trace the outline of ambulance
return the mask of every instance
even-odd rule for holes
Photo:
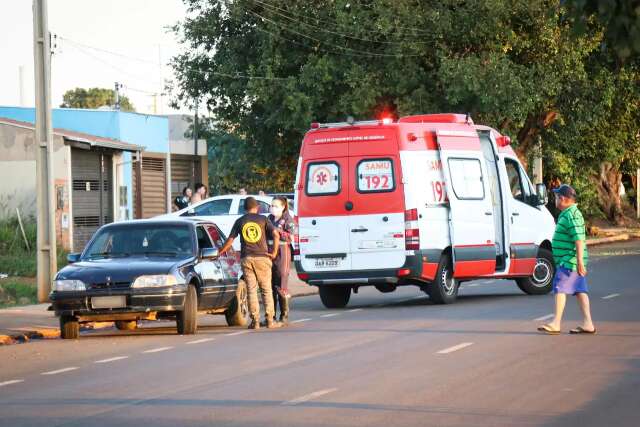
[[[303,139],[297,168],[295,188],[297,232],[294,238],[294,259],[299,279],[318,288],[322,303],[328,308],[341,308],[348,304],[351,294],[363,286],[374,286],[381,292],[392,292],[400,286],[415,285],[428,294],[433,303],[446,304],[456,301],[460,284],[475,279],[513,279],[526,294],[546,294],[551,290],[554,267],[551,251],[551,241],[555,226],[553,217],[546,208],[547,194],[544,184],[533,185],[510,145],[510,139],[489,127],[474,124],[469,115],[451,114],[429,114],[390,119],[323,124],[313,123]]]

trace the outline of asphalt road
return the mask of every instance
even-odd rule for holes
[[[383,295],[372,289],[361,289],[345,310],[325,310],[316,296],[296,298],[291,327],[275,331],[226,328],[222,318],[209,316],[197,336],[177,336],[171,324],[147,326],[133,334],[110,330],[84,334],[79,341],[48,340],[0,348],[0,426],[287,426],[605,426],[638,426],[640,418],[637,391],[640,387],[640,287],[640,241],[593,249],[589,277],[594,318],[599,331],[597,336],[541,335],[535,329],[552,310],[552,296],[533,297],[522,294],[512,281],[481,281],[464,284],[458,303],[448,306],[433,306],[422,292],[412,287]],[[570,298],[563,327],[566,333],[580,321],[575,299]]]

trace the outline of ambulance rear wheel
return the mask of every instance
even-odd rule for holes
[[[451,258],[450,254],[443,254],[440,261],[435,279],[427,288],[427,292],[431,300],[436,304],[452,304],[457,298],[459,283],[453,276],[453,272]]]
[[[344,308],[348,303],[350,298],[351,292],[351,288],[347,287],[331,286],[320,286],[319,291],[320,297],[323,304],[326,308]]]
[[[555,274],[555,270],[552,253],[549,250],[541,248],[539,251],[535,267],[532,276],[517,279],[516,282],[519,288],[525,293],[531,295],[543,295],[549,293],[552,289],[553,278]]]

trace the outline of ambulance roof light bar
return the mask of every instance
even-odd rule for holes
[[[323,123],[313,122],[311,124],[311,129],[335,128],[338,127],[346,127],[364,125],[386,125],[394,123],[392,118],[385,118],[381,120],[356,121],[350,116],[346,122]]]

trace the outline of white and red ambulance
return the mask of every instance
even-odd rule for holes
[[[297,232],[295,261],[299,279],[318,287],[323,304],[330,308],[346,307],[352,291],[370,284],[382,292],[390,292],[403,285],[418,285],[436,303],[450,303],[456,300],[460,282],[482,278],[515,279],[520,289],[529,294],[544,294],[550,291],[554,271],[551,248],[555,220],[545,207],[547,196],[544,184],[533,186],[511,147],[509,138],[488,127],[475,125],[468,116],[456,114],[431,114],[362,122],[350,121],[344,123],[312,124],[302,143],[295,185]]]

